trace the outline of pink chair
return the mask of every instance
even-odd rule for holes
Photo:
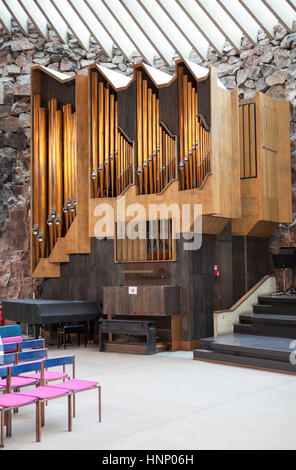
[[[93,381],[76,379],[75,376],[75,356],[73,355],[71,356],[66,356],[48,359],[44,360],[44,367],[47,368],[56,367],[57,365],[61,365],[72,364],[73,372],[73,378],[66,381],[58,384],[54,384],[54,387],[59,388],[65,390],[70,390],[73,396],[73,415],[75,418],[76,410],[76,406],[75,401],[76,394],[80,392],[94,389],[98,389],[98,396],[99,418],[99,422],[101,422],[101,385],[97,382]]]
[[[41,440],[41,429],[45,424],[45,405],[48,401],[59,398],[64,397],[68,397],[68,431],[71,432],[72,430],[72,396],[71,392],[69,388],[57,388],[57,386],[53,386],[45,385],[44,376],[44,362],[43,360],[41,370],[41,376],[40,385],[34,389],[27,390],[22,392],[22,395],[36,399],[37,399],[38,415],[38,419],[36,423],[38,430],[39,443]],[[17,367],[25,367],[25,365],[20,366],[15,366],[12,370]],[[30,364],[32,368],[35,364]]]
[[[4,434],[5,422],[7,427],[6,430],[7,437],[10,437],[12,433],[12,410],[32,404],[36,404],[36,438],[37,442],[39,439],[37,422],[39,422],[39,411],[37,399],[35,397],[25,396],[20,393],[11,393],[11,381],[12,373],[19,373],[24,370],[19,368],[27,367],[28,371],[28,367],[32,367],[32,365],[26,365],[28,366],[13,366],[12,368],[4,367],[0,367],[0,377],[8,379],[7,380],[6,394],[0,395],[1,427],[1,432],[0,447],[4,447]],[[41,362],[34,364],[34,370],[41,370],[42,366]],[[14,367],[19,369],[13,371]]]

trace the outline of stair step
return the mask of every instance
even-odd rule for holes
[[[296,315],[296,306],[292,304],[287,304],[279,305],[281,304],[270,305],[266,305],[258,304],[253,306],[253,313],[259,314],[280,315]]]
[[[234,333],[243,334],[255,335],[266,336],[278,337],[283,338],[296,338],[296,327],[288,326],[284,326],[276,324],[234,324]]]
[[[258,301],[259,304],[263,304],[265,305],[270,304],[272,305],[280,303],[281,304],[294,304],[296,308],[296,295],[291,295],[287,294],[289,295],[284,295],[264,296],[259,296]]]
[[[257,368],[262,369],[284,372],[296,373],[296,366],[289,363],[282,362],[268,359],[264,359],[255,357],[239,356],[229,355],[231,354],[225,354],[211,350],[198,349],[194,351],[194,360],[203,360],[216,363],[220,363],[232,365],[245,366]]]
[[[240,322],[240,323],[247,324],[253,324],[253,314],[243,314],[239,316]]]
[[[292,350],[284,351],[273,349],[267,349],[260,347],[245,346],[239,345],[235,346],[227,344],[213,343],[212,346],[212,350],[219,353],[226,354],[237,357],[256,357],[256,358],[273,360],[281,362],[290,363],[290,355]],[[295,373],[296,371],[296,365],[295,367]]]
[[[285,326],[295,326],[296,328],[296,315],[292,315],[260,314],[253,314],[247,315],[243,314],[245,315],[240,315],[240,322],[246,324],[244,323],[251,324],[273,324]]]
[[[214,338],[203,338],[205,339],[201,339],[200,342],[201,349],[211,349],[211,345],[214,339],[215,341],[215,338]]]

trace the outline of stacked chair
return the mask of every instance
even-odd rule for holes
[[[65,397],[68,405],[68,431],[72,432],[72,419],[76,414],[76,394],[80,392],[94,389],[98,389],[98,402],[99,406],[98,417],[101,423],[101,387],[99,382],[75,379],[75,355],[47,358],[47,350],[44,346],[44,340],[33,340],[23,341],[21,335],[15,335],[16,330],[14,326],[0,327],[0,333],[4,329],[5,338],[11,338],[11,342],[7,341],[4,344],[4,353],[0,358],[0,400],[1,428],[0,447],[4,447],[4,432],[6,426],[6,437],[12,437],[12,413],[17,413],[20,407],[35,405],[36,421],[36,441],[41,442],[41,430],[45,423],[45,406],[51,400]],[[72,379],[66,371],[66,366],[72,366]],[[48,370],[57,367],[62,367],[62,371]],[[29,389],[23,390],[24,387],[33,387]],[[10,327],[12,335],[8,336]],[[28,350],[28,348],[36,348]]]

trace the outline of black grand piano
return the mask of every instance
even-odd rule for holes
[[[100,312],[97,302],[91,301],[66,301],[54,300],[32,299],[17,299],[15,300],[6,300],[2,301],[3,315],[4,319],[36,325],[44,325],[66,323],[86,322],[96,320],[99,316]]]

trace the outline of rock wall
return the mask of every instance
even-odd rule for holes
[[[28,38],[24,37],[18,27],[14,24],[12,38],[0,29],[0,299],[29,296],[37,287],[30,277],[29,240],[30,187],[29,183],[30,145],[30,68],[34,63],[72,74],[87,74],[87,67],[95,62],[128,75],[132,73],[132,63],[142,62],[142,58],[135,52],[131,62],[127,61],[115,47],[112,59],[108,58],[94,41],[88,52],[82,49],[76,39],[70,37],[68,45],[61,44],[53,31],[49,31],[49,38],[47,43],[32,26]],[[291,142],[293,181],[293,201],[295,214],[296,183],[296,33],[290,34],[282,27],[278,25],[275,29],[275,36],[272,41],[262,31],[259,35],[259,44],[255,47],[244,37],[239,54],[231,45],[226,45],[222,58],[213,50],[209,51],[208,62],[203,62],[193,51],[191,59],[196,62],[207,67],[211,65],[217,67],[221,80],[230,91],[239,86],[239,95],[242,100],[252,98],[257,90],[266,93],[272,97],[289,99],[291,103]],[[275,250],[289,239],[296,244],[296,229],[280,226],[271,241],[271,250]],[[162,60],[156,57],[154,66],[168,73],[174,73],[174,66],[167,67]]]

